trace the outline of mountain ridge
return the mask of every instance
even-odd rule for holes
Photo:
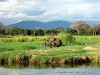
[[[28,21],[23,21],[16,23],[8,25],[7,27],[11,27],[16,26],[23,29],[32,29],[36,28],[49,29],[53,29],[57,28],[62,27],[65,29],[66,28],[70,28],[70,25],[73,23],[68,21],[62,20],[58,20],[46,22],[36,21],[37,20],[30,21],[26,20]],[[100,21],[96,20],[92,21],[94,20],[83,20],[83,22],[85,22],[90,25],[95,23],[96,24],[100,24]]]
[[[37,28],[48,29],[52,29],[60,27],[67,28],[69,28],[71,23],[67,21],[64,21],[59,20],[55,21],[46,22],[34,21],[23,21],[13,24],[7,26],[10,27],[16,26],[23,29],[32,29]]]

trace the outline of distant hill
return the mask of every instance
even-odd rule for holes
[[[23,29],[32,29],[37,28],[48,29],[52,29],[60,27],[67,28],[69,28],[71,23],[66,21],[62,21],[58,20],[60,21],[54,21],[43,23],[45,22],[35,21],[23,21],[13,24],[7,26],[10,27],[16,26]]]

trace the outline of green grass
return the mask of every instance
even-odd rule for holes
[[[37,37],[31,36],[16,36],[18,37],[8,38],[0,38],[0,59],[5,58],[7,58],[10,62],[11,60],[11,59],[17,56],[18,57],[22,57],[23,59],[23,57],[28,55],[32,55],[31,61],[34,60],[42,60],[42,62],[45,62],[51,59],[64,59],[69,58],[67,59],[78,57],[88,56],[93,57],[94,62],[95,61],[99,61],[100,59],[100,53],[96,54],[95,53],[99,50],[84,50],[85,47],[90,46],[94,46],[98,48],[100,48],[99,45],[100,47],[100,36],[75,36],[76,40],[76,43],[72,44],[67,44],[63,46],[59,47],[49,48],[48,46],[45,50],[44,45],[44,41],[47,36],[35,36]],[[57,37],[56,35],[55,37]]]
[[[86,44],[87,42],[88,45],[91,44],[89,45],[94,44],[100,43],[100,36],[75,36],[77,42],[81,44]]]
[[[26,42],[39,41],[43,41],[45,39],[45,35],[44,37],[40,36],[14,36],[16,37],[6,38],[0,38],[0,42],[5,43],[6,43],[9,42],[7,43],[14,42]]]
[[[30,50],[42,48],[44,47],[44,45],[43,41],[37,42],[39,41],[34,41],[36,42],[16,42],[4,43],[0,43],[1,47],[0,45],[0,52],[6,51],[10,51],[23,50]]]

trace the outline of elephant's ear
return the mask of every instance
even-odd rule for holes
[[[50,37],[49,42],[51,42],[55,40],[55,38],[54,37]]]

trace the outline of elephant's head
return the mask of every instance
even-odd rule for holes
[[[55,40],[55,38],[53,37],[47,37],[45,41],[46,42],[51,42]]]
[[[53,37],[47,37],[45,41],[45,48],[46,46],[46,42],[49,42],[50,43],[54,41],[56,39]]]

